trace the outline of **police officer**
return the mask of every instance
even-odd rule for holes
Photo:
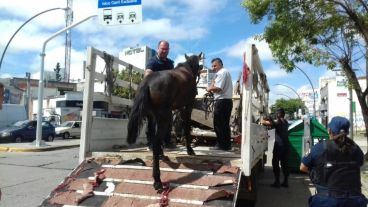
[[[316,194],[309,198],[309,207],[320,207],[324,206],[333,207],[367,207],[367,200],[361,192],[360,168],[363,164],[364,156],[362,151],[356,143],[346,136],[349,132],[350,123],[346,118],[337,116],[332,118],[328,126],[329,139],[316,144],[311,150],[311,152],[303,158],[299,169],[303,172],[308,172],[312,181],[316,188]]]
[[[285,118],[285,111],[282,107],[276,111],[277,120],[275,122],[271,119],[266,120],[262,120],[262,124],[270,127],[275,129],[275,140],[273,150],[272,164],[274,176],[275,176],[275,182],[270,186],[276,188],[283,187],[288,187],[288,178],[289,174],[288,161],[289,146],[290,146],[288,138],[288,122]],[[284,179],[282,183],[280,183],[280,165],[284,176]]]

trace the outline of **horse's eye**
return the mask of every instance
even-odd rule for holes
[[[201,65],[200,64],[199,69],[203,69],[203,65]]]

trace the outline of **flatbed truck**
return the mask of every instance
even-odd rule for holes
[[[185,146],[179,146],[173,150],[165,150],[163,158],[160,162],[161,178],[165,187],[163,192],[157,193],[152,186],[152,152],[147,150],[146,144],[145,129],[142,129],[135,145],[128,145],[126,141],[128,119],[101,118],[93,116],[93,102],[94,86],[96,82],[104,81],[111,71],[107,69],[104,73],[96,72],[96,60],[105,58],[107,54],[92,47],[88,48],[87,63],[85,71],[86,77],[84,90],[80,149],[79,158],[80,164],[50,194],[40,206],[157,206],[219,206],[223,207],[245,206],[245,203],[254,204],[257,198],[257,181],[266,161],[265,153],[267,149],[269,136],[274,136],[272,131],[268,131],[265,127],[256,122],[268,114],[268,89],[267,79],[262,67],[258,51],[255,45],[247,45],[240,95],[237,99],[239,104],[234,106],[234,112],[233,116],[237,116],[241,131],[238,133],[238,138],[231,151],[214,150],[209,146],[196,145],[194,149],[196,156],[187,155]],[[115,64],[122,65],[132,70],[143,72],[144,71],[114,57],[109,59]],[[115,97],[110,95],[111,103],[118,103],[128,106],[132,104],[132,100]],[[123,87],[136,88],[138,87],[130,82],[119,80],[114,83]],[[203,136],[198,134],[192,132],[192,136]]]

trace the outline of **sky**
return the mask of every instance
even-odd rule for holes
[[[243,60],[242,56],[247,44],[255,44],[258,49],[263,68],[267,76],[271,90],[270,99],[271,104],[277,99],[297,98],[296,94],[288,86],[298,92],[305,89],[312,89],[307,77],[298,69],[291,73],[287,73],[276,64],[267,43],[258,41],[253,38],[262,33],[267,21],[262,22],[256,25],[251,23],[245,9],[241,7],[241,0],[142,0],[143,18],[142,24],[108,26],[99,24],[98,18],[91,19],[72,29],[71,74],[70,79],[82,79],[83,62],[86,58],[86,48],[91,46],[116,56],[123,48],[147,45],[155,50],[159,40],[164,39],[170,41],[170,58],[177,62],[183,60],[184,54],[198,54],[202,52],[206,55],[205,65],[210,68],[210,60],[219,56],[223,61],[224,65],[231,73],[232,79],[236,80],[242,68]],[[60,9],[42,14],[29,22],[19,31],[9,45],[0,69],[0,78],[19,77],[25,77],[25,72],[31,72],[31,78],[38,79],[40,75],[42,46],[46,39],[65,26],[64,11]],[[2,54],[5,47],[14,33],[23,23],[36,14],[45,10],[58,7],[65,8],[67,0],[35,0],[26,4],[24,0],[13,0],[11,1],[0,1],[0,50]],[[58,61],[64,68],[65,35],[63,34],[48,42],[45,53],[45,71],[53,71]],[[73,23],[98,12],[98,0],[74,0],[72,7],[74,15]],[[311,66],[301,64],[300,66],[310,79],[315,89],[319,89],[319,78],[323,76],[334,76],[333,72]]]

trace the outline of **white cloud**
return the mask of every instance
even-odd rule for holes
[[[64,55],[60,55],[60,54],[64,54],[65,49],[63,45],[59,45],[59,46],[53,48],[47,51],[44,61],[44,71],[51,71],[55,68],[57,63],[59,62],[62,69],[63,71],[64,67]],[[83,77],[83,61],[86,60],[86,52],[84,51],[77,51],[73,50],[72,49],[71,54],[70,79],[82,79]],[[30,66],[31,74],[32,72],[32,78],[36,78],[37,80],[40,76],[41,64],[41,58],[35,58],[33,62]]]
[[[265,72],[267,76],[268,80],[273,79],[278,79],[282,78],[287,77],[288,74],[287,74],[285,70],[281,69],[280,68],[278,65],[272,64],[272,65],[265,69]]]
[[[175,67],[178,63],[179,63],[187,61],[186,60],[184,55],[178,55],[174,60]]]
[[[294,87],[287,84],[284,84],[278,83],[271,86],[271,90],[269,98],[270,105],[274,104],[275,103],[277,99],[282,99],[280,98],[287,99],[295,99],[299,97],[300,90],[303,90],[300,88],[294,88]]]
[[[24,17],[29,17],[34,15],[42,11],[53,8],[60,7],[66,7],[66,1],[64,0],[55,0],[51,1],[43,0],[34,0],[30,3],[25,3],[24,0],[14,0],[10,1],[1,1],[0,3],[0,7],[3,11],[4,12],[8,12],[17,16]]]
[[[336,72],[329,70],[327,70],[323,73],[322,73],[320,77],[335,77],[336,76]]]
[[[211,18],[214,13],[216,13],[224,8],[228,2],[228,0],[200,0],[202,1],[194,0],[157,0],[153,1],[143,1],[143,7],[148,9],[159,10],[162,14],[162,16],[178,19],[179,24],[187,24],[192,26],[196,26],[201,25],[207,22]]]
[[[0,74],[0,77],[1,79],[12,78],[14,77],[14,74],[4,73],[5,74]]]
[[[114,26],[106,26],[96,25],[96,21],[91,21],[87,22],[76,29],[81,32],[86,40],[93,38],[98,37],[97,42],[103,42],[104,45],[106,41],[110,41],[117,42],[127,40],[131,43],[135,38],[137,42],[144,38],[151,38],[173,40],[188,40],[199,39],[203,37],[207,34],[207,30],[202,27],[197,27],[191,28],[190,26],[183,24],[174,24],[171,19],[165,18],[160,19],[147,19],[141,24],[136,25]]]
[[[312,88],[310,84],[306,84],[301,86],[297,89],[298,93],[307,91],[312,90]]]
[[[165,9],[167,6],[169,1],[167,0],[157,0],[151,1],[153,0],[149,1],[145,0],[146,1],[142,1],[142,7],[146,8],[159,9]]]
[[[10,28],[8,29],[0,31],[0,38],[7,41],[2,41],[1,46],[5,47],[5,45],[9,43],[8,50],[14,52],[37,51],[35,50],[41,51],[42,46],[43,42],[52,34],[39,30],[42,29],[34,25],[28,25],[24,27],[16,34],[14,32],[18,29],[16,25],[21,23],[18,21],[10,21],[4,20],[6,21],[0,21],[0,28]],[[13,38],[10,42],[10,40],[13,35]]]
[[[249,38],[241,40],[234,44],[219,51],[210,53],[212,55],[217,55],[223,53],[230,57],[241,58],[242,58],[243,54],[246,50],[247,45],[255,44],[257,49],[258,49],[258,53],[262,61],[268,61],[273,59],[271,50],[270,49],[268,45],[265,41],[260,41],[255,39],[255,36]]]

